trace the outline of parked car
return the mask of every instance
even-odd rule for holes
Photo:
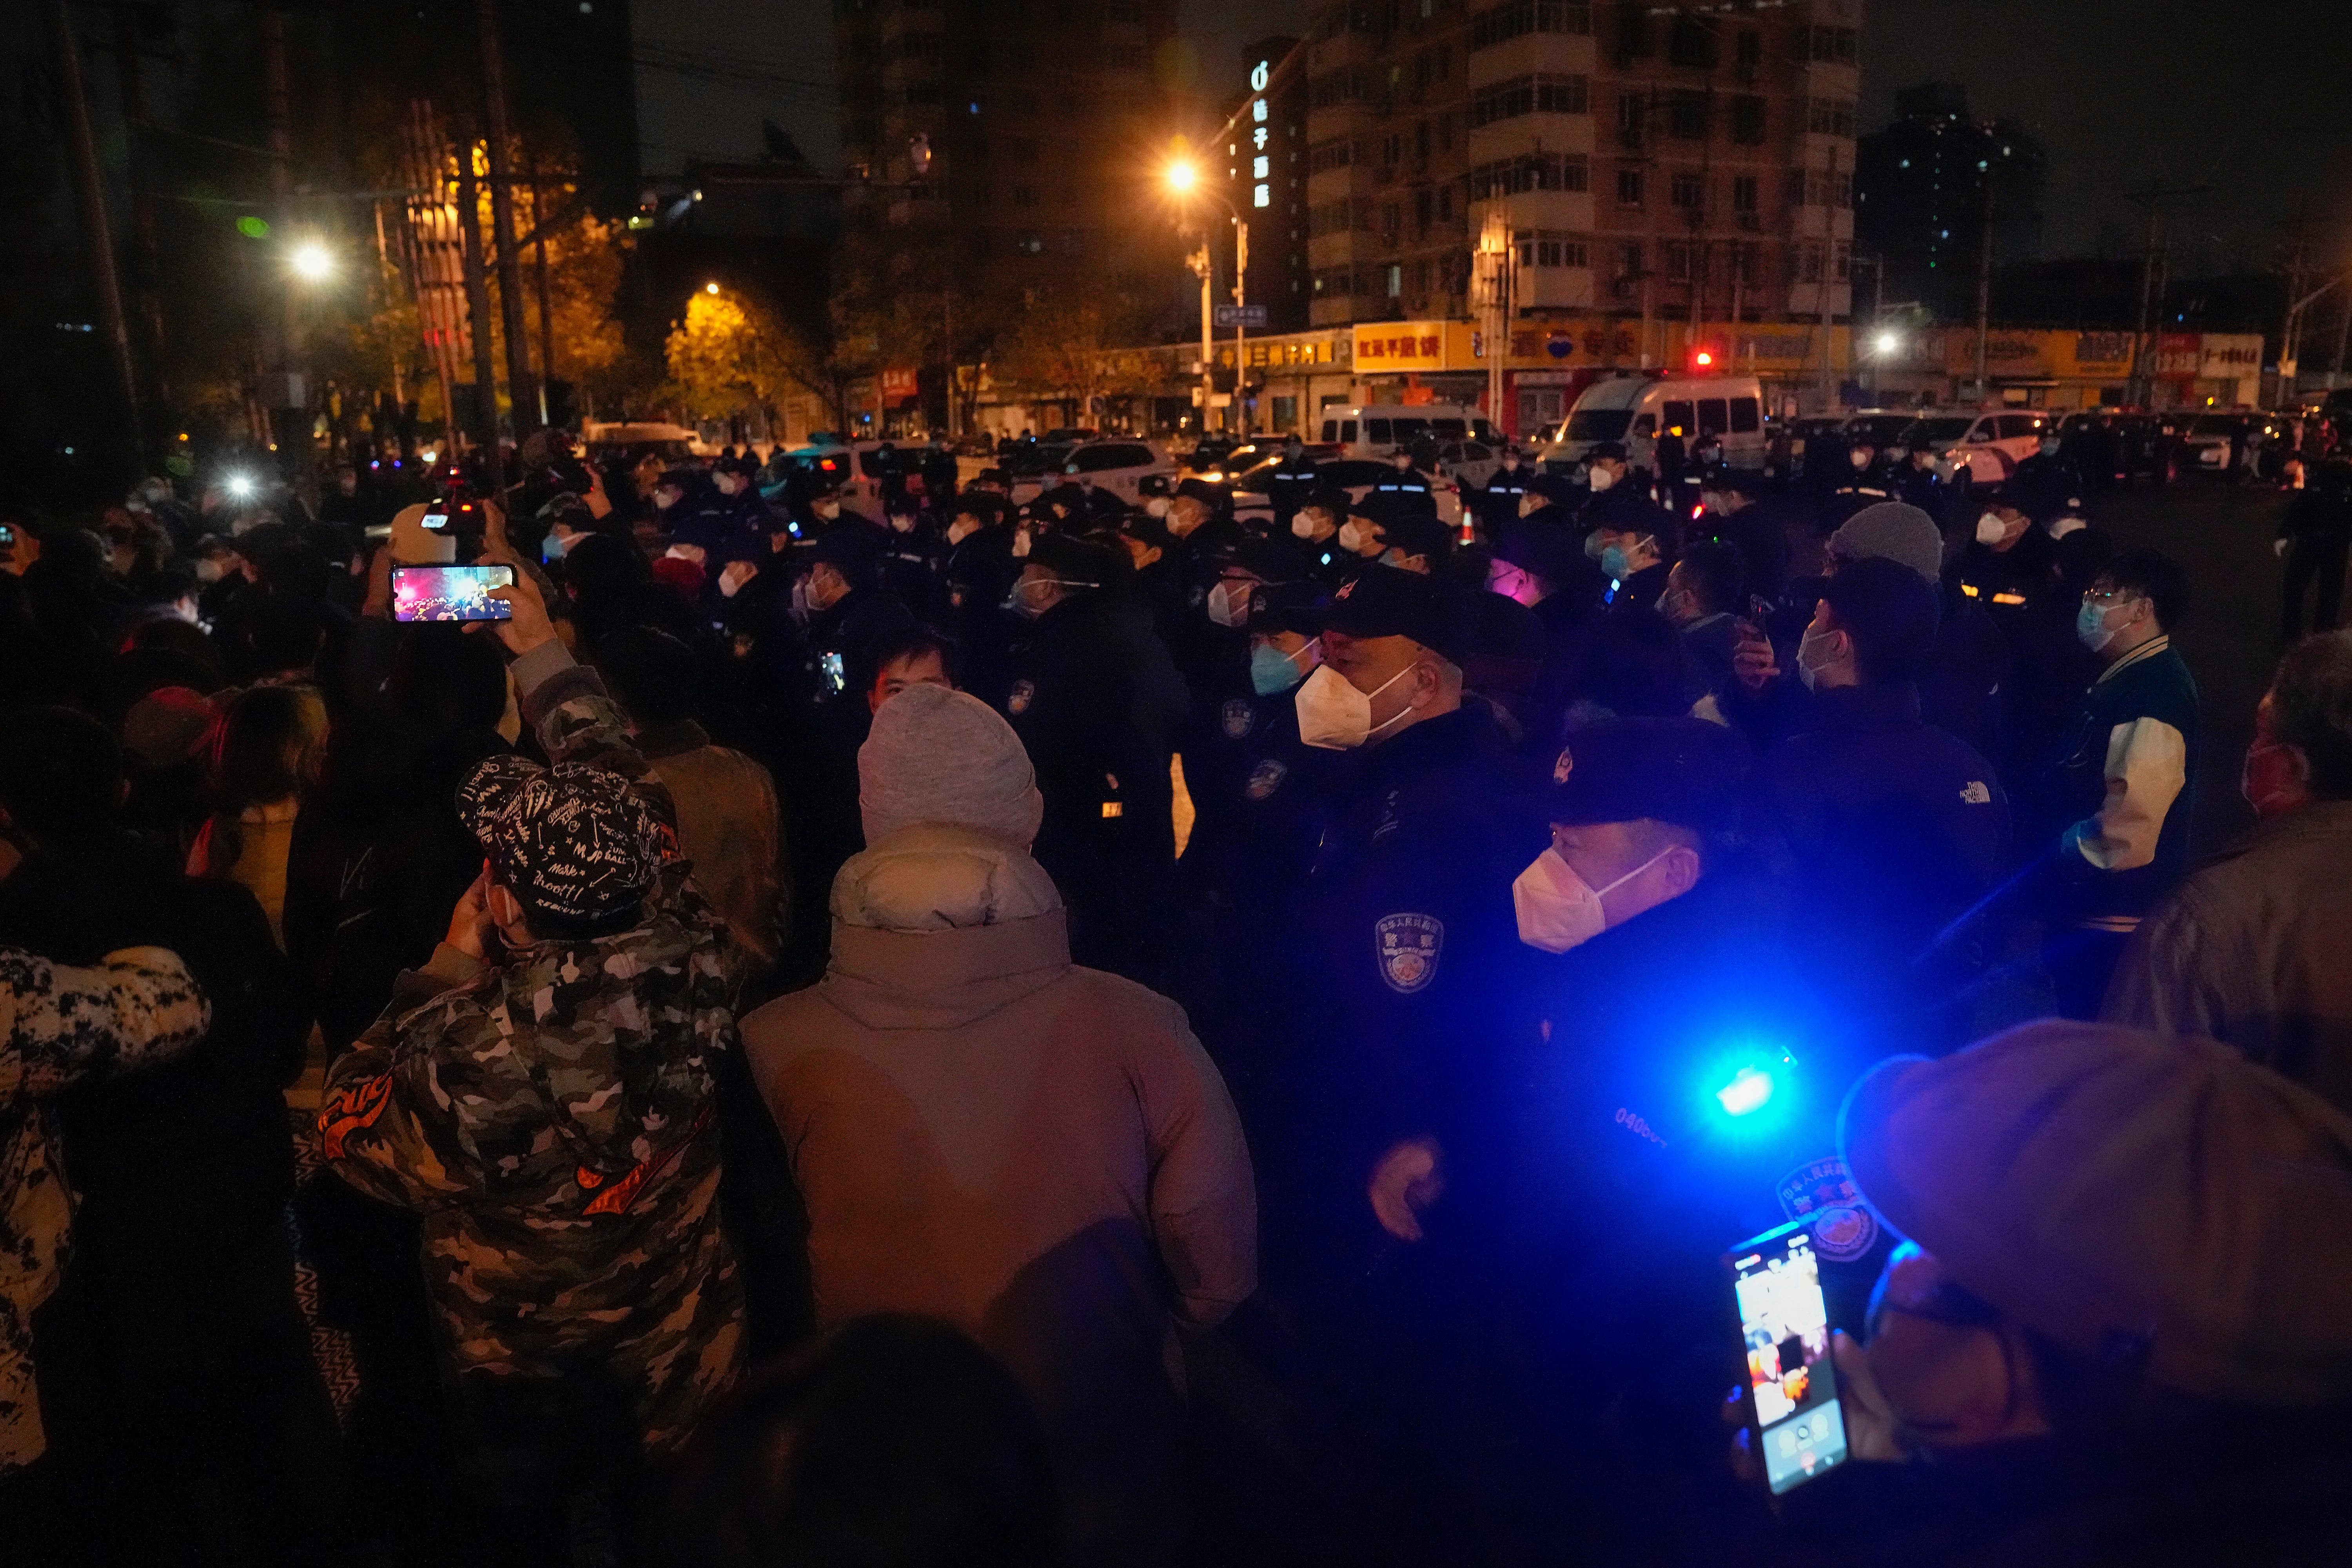
[[[2093,490],[2139,484],[2166,485],[2174,478],[2177,430],[2164,416],[2143,410],[2100,408],[2066,415],[2058,424],[2063,449],[2073,456]]]
[[[1378,458],[1425,439],[1445,442],[1468,438],[1492,444],[1501,439],[1482,415],[1463,405],[1409,405],[1334,406],[1325,409],[1320,422],[1319,443],[1338,447],[1348,458]]]
[[[2208,414],[2195,416],[2179,436],[2180,468],[2185,472],[2226,476],[2231,472],[2233,457],[2240,450],[2252,422],[2250,416],[2234,413]]]
[[[1338,458],[1318,463],[1318,488],[1344,490],[1351,503],[1359,501],[1377,484],[1395,471],[1385,460],[1362,458]],[[1268,479],[1279,460],[1278,453],[1234,479],[1230,483],[1235,517],[1239,521],[1271,520],[1273,513]],[[1433,494],[1438,516],[1450,526],[1459,525],[1464,511],[1459,484],[1449,479],[1433,475]]]
[[[1116,437],[1085,442],[1071,448],[1060,472],[1065,479],[1081,479],[1114,492],[1130,505],[1140,504],[1139,482],[1148,476],[1174,476],[1175,465],[1153,445],[1141,440]]]
[[[1850,442],[1865,442],[1875,451],[1884,451],[1891,445],[1902,443],[1921,416],[1916,409],[1902,410],[1870,409],[1857,412],[1848,416],[1843,424],[1843,432]]]
[[[1946,458],[1957,467],[1967,467],[1977,483],[1998,484],[2006,481],[2019,461],[2034,452],[2043,433],[2054,426],[2051,416],[2041,410],[1946,411],[1926,412],[1902,437],[1906,445]]]
[[[1460,489],[1483,489],[1500,466],[1501,448],[1499,445],[1474,440],[1447,441],[1440,446],[1434,477],[1449,480]]]

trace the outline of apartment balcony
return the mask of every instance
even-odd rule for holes
[[[1591,192],[1531,191],[1468,204],[1466,214],[1466,234],[1474,237],[1482,232],[1488,208],[1500,206],[1513,230],[1538,229],[1577,235],[1591,234],[1594,228],[1594,200]]]
[[[1570,309],[1593,309],[1598,304],[1596,277],[1591,268],[1519,268],[1514,274],[1514,303],[1520,308]]]
[[[1487,48],[1467,51],[1467,82],[1473,92],[1481,87],[1534,73],[1592,75],[1599,68],[1593,37],[1535,32]]]
[[[1465,141],[1467,163],[1472,167],[1532,153],[1591,156],[1596,151],[1595,121],[1591,115],[1538,113],[1518,116],[1469,131]]]

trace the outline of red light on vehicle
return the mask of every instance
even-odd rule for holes
[[[1710,352],[1702,350],[1697,352],[1695,357],[1695,364],[1702,370],[1710,367],[1713,363],[1713,357]]]

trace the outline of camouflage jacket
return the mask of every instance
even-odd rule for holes
[[[444,945],[425,972],[403,973],[389,1008],[330,1069],[320,1124],[324,1153],[343,1178],[368,1194],[422,1212],[427,1279],[459,1373],[596,1378],[629,1400],[648,1447],[669,1447],[732,1377],[740,1360],[740,1289],[715,1205],[721,1163],[712,1090],[719,1056],[736,1041],[720,952],[723,926],[675,858],[664,870],[639,926],[607,938],[545,941],[482,967]],[[631,779],[669,820],[668,803],[596,678],[551,644],[516,661],[525,711],[551,760],[606,766]]]
[[[32,1361],[30,1314],[57,1288],[69,1248],[72,1198],[57,1159],[43,1102],[79,1082],[124,1073],[178,1054],[197,1042],[209,1026],[209,1007],[178,956],[155,947],[112,952],[94,968],[66,968],[14,949],[0,949],[0,1472],[30,1463],[46,1450]]]

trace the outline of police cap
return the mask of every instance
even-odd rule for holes
[[[1246,535],[1232,549],[1227,563],[1269,584],[1286,584],[1302,581],[1309,575],[1307,563],[1287,539],[1254,534]]]
[[[804,558],[811,563],[832,564],[853,586],[869,584],[878,571],[883,552],[883,538],[877,531],[865,523],[845,521],[821,533],[808,548]]]
[[[1339,588],[1325,616],[1325,628],[1352,637],[1404,637],[1459,667],[1467,653],[1466,618],[1454,596],[1435,578],[1385,565],[1372,565]]]
[[[1697,719],[1639,717],[1609,721],[1575,732],[1557,756],[1547,812],[1551,824],[1571,826],[1653,819],[1716,837],[1736,831],[1751,754],[1746,742],[1729,728]]]
[[[1494,558],[1559,584],[1567,583],[1577,575],[1582,557],[1581,543],[1550,508],[1504,527],[1493,552]]]
[[[1091,542],[1061,534],[1041,534],[1034,539],[1025,563],[1045,568],[1064,583],[1109,587],[1124,580],[1131,567],[1123,552]]]
[[[1628,456],[1626,449],[1621,442],[1606,441],[1597,444],[1587,455],[1587,460],[1612,459],[1624,462]]]

